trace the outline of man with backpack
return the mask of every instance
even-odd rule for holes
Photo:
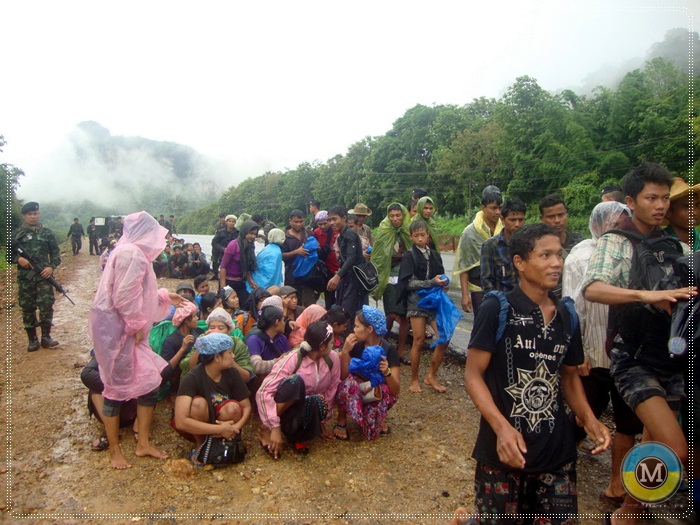
[[[562,247],[557,231],[541,223],[526,225],[514,232],[510,239],[510,249],[514,265],[518,273],[518,282],[510,293],[488,292],[476,314],[468,350],[465,372],[465,387],[482,416],[473,455],[477,462],[475,470],[475,510],[478,515],[534,515],[553,523],[564,523],[556,519],[577,514],[576,453],[573,428],[564,408],[564,399],[597,447],[591,453],[600,453],[610,445],[610,432],[594,415],[586,399],[577,369],[583,361],[581,334],[573,304],[558,300],[552,291],[559,281],[563,268]]]
[[[583,286],[585,300],[611,305],[607,345],[611,358],[610,373],[622,398],[635,412],[644,426],[644,440],[663,443],[673,450],[683,465],[687,465],[688,447],[676,414],[681,400],[685,398],[683,374],[688,364],[687,355],[676,355],[669,351],[672,304],[697,294],[696,288],[691,286],[682,287],[674,272],[673,262],[683,254],[681,244],[661,230],[661,225],[668,210],[672,180],[668,171],[657,164],[645,162],[623,177],[622,186],[632,217],[623,219],[617,229],[602,236],[598,242],[589,263]],[[612,514],[612,518],[633,522],[640,509],[636,500],[627,494],[622,507]]]

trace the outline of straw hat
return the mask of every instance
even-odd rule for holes
[[[700,184],[697,184],[691,187],[686,183],[686,181],[679,177],[675,177],[671,180],[673,181],[670,191],[670,200],[674,200],[686,197],[692,192],[693,193],[700,192]]]
[[[686,183],[686,181],[679,177],[672,177],[672,185],[670,191],[670,200],[673,201],[683,198],[687,198],[690,193],[700,193],[700,184],[697,184],[691,187]],[[665,217],[662,222],[662,226],[668,226],[669,222]]]
[[[372,214],[371,210],[363,203],[357,203],[353,209],[349,210],[348,209],[348,213],[356,215],[371,216]]]

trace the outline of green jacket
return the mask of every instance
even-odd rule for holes
[[[29,254],[37,259],[46,266],[55,269],[61,264],[60,251],[57,240],[53,232],[49,229],[44,227],[40,224],[35,227],[30,227],[25,224],[13,232],[13,246],[18,245]],[[34,277],[33,270],[23,268],[18,265],[18,277],[25,279],[39,278],[38,276]],[[13,250],[12,257],[12,263],[17,264],[18,254]]]

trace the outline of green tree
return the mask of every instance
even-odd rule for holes
[[[0,191],[2,195],[3,225],[0,229],[0,246],[7,246],[8,240],[8,234],[20,225],[22,221],[20,211],[21,203],[16,196],[16,191],[19,185],[19,179],[25,174],[21,169],[11,164],[5,163],[0,163]],[[6,145],[5,137],[0,134],[0,153],[4,152],[2,148]]]

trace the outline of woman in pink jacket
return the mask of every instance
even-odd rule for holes
[[[325,424],[331,414],[337,389],[340,382],[340,362],[337,353],[332,351],[333,337],[332,328],[324,321],[318,321],[309,325],[305,334],[305,339],[298,350],[285,354],[274,366],[257,393],[257,403],[263,428],[258,436],[265,451],[274,459],[281,457],[283,434],[299,453],[307,454],[309,449],[304,443],[319,435],[327,439],[334,439],[333,433],[327,430]]]
[[[146,211],[125,216],[122,236],[108,259],[90,311],[88,327],[104,388],[103,392],[104,402],[102,415],[109,444],[110,462],[113,468],[122,469],[130,467],[119,446],[119,415],[121,404],[128,399],[137,399],[138,437],[135,454],[163,459],[168,457],[166,453],[158,450],[149,443],[149,435],[152,417],[162,373],[167,373],[168,363],[150,348],[148,341],[151,325],[169,315],[171,304],[177,305],[184,301],[181,297],[164,289],[158,289],[152,263],[165,248],[168,230],[160,226]]]

